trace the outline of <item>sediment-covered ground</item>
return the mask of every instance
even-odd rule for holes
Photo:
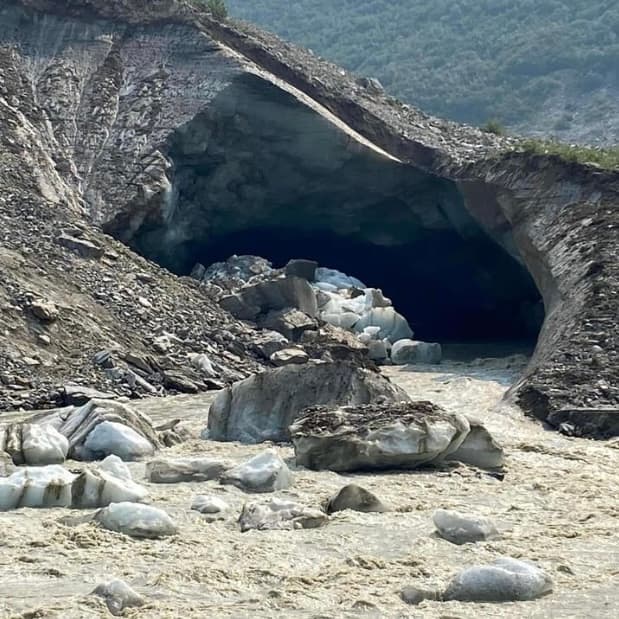
[[[153,503],[169,512],[179,525],[179,535],[160,540],[138,540],[101,529],[94,523],[77,524],[84,511],[26,509],[0,514],[0,617],[88,618],[110,616],[101,598],[87,595],[101,582],[120,577],[148,599],[146,607],[124,610],[128,617],[449,617],[575,617],[614,618],[619,600],[619,502],[616,494],[619,478],[619,444],[564,437],[546,430],[517,411],[497,404],[522,368],[516,358],[429,367],[391,368],[383,370],[415,398],[427,398],[452,410],[478,415],[503,444],[508,456],[504,480],[463,465],[413,472],[350,475],[296,470],[294,486],[275,495],[316,506],[351,480],[372,491],[394,510],[380,515],[340,511],[322,529],[240,532],[236,520],[244,501],[262,498],[216,482],[147,485]],[[403,585],[441,586],[462,567],[491,561],[501,554],[531,560],[548,570],[554,581],[554,593],[537,601],[505,604],[480,604],[426,601],[416,608],[404,604],[398,595]],[[199,440],[212,395],[144,400],[139,406],[157,421],[180,417],[196,438],[165,451],[165,455],[204,455],[239,463],[265,447]],[[457,546],[433,536],[432,512],[441,507],[488,516],[496,522],[503,536],[497,540]],[[233,507],[227,519],[209,524],[189,508],[193,495],[208,493],[222,497]],[[130,465],[135,480],[142,483],[144,463]],[[278,451],[293,464],[291,447],[277,446]]]

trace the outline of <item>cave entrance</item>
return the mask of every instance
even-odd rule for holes
[[[508,230],[492,236],[471,216],[455,183],[403,164],[359,142],[290,93],[255,75],[242,75],[213,101],[208,109],[176,132],[168,145],[168,157],[173,161],[173,189],[162,213],[145,221],[128,242],[139,252],[176,273],[186,275],[198,261],[206,266],[235,254],[261,255],[280,267],[292,258],[308,258],[353,275],[372,287],[381,288],[399,312],[405,315],[419,339],[444,342],[514,343],[513,351],[534,345],[544,316],[540,293],[516,252]]]

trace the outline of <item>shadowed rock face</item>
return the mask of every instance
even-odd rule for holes
[[[5,81],[0,92],[0,125],[11,157],[38,171],[28,182],[28,192],[54,204],[57,212],[94,222],[148,256],[183,274],[195,259],[206,261],[231,253],[252,249],[277,259],[291,256],[281,238],[313,259],[346,256],[346,263],[330,263],[361,276],[367,268],[369,284],[382,286],[398,305],[410,307],[411,321],[421,334],[478,337],[484,325],[492,337],[535,335],[539,322],[539,289],[546,311],[534,360],[513,393],[524,409],[542,418],[565,407],[594,408],[618,405],[618,347],[616,331],[618,274],[617,245],[619,186],[616,173],[524,153],[504,154],[511,141],[433,118],[359,85],[353,76],[254,28],[219,24],[176,1],[104,0],[10,0],[0,10],[1,65]],[[402,290],[429,291],[409,298],[396,298]],[[456,323],[455,333],[449,334],[442,325]],[[5,174],[16,189],[19,178]],[[322,253],[307,253],[317,245]]]

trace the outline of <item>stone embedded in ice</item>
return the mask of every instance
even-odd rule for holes
[[[25,507],[37,508],[52,507],[70,507],[72,502],[72,484],[76,476],[60,465],[50,465],[41,467],[21,467],[8,477],[0,478],[0,512]]]
[[[22,427],[22,445],[21,447],[25,464],[35,466],[40,466],[52,464],[59,464],[65,461],[69,447],[69,443],[66,437],[61,434],[51,425],[24,424]]]
[[[390,307],[374,308],[365,313],[355,325],[354,330],[359,333],[363,332],[367,326],[376,326],[380,328],[378,338],[383,339],[387,338],[392,343],[405,338],[411,338],[413,333],[405,318],[394,310],[391,306]]]
[[[292,474],[285,463],[274,449],[268,449],[242,464],[226,472],[221,479],[221,483],[233,485],[245,491],[259,493],[272,492],[290,487],[292,483]]]
[[[240,527],[242,532],[254,529],[259,530],[288,530],[306,528],[317,528],[327,523],[329,518],[323,511],[287,500],[274,498],[267,502],[252,502],[244,505],[239,520]]]
[[[177,534],[177,527],[166,512],[153,506],[128,502],[121,502],[111,504],[97,513],[95,519],[106,529],[139,538],[158,538]]]
[[[75,479],[71,487],[72,500],[71,507],[80,508],[89,508],[104,507],[112,503],[131,502],[140,502],[145,500],[148,493],[146,489],[133,481],[121,478],[103,470],[91,469],[84,469]]]
[[[447,587],[443,597],[447,601],[454,600],[476,602],[504,602],[532,600],[552,592],[552,581],[549,575],[538,567],[528,562],[522,561],[507,557],[497,559],[493,564],[467,568],[455,576]]]
[[[134,460],[154,453],[155,448],[146,438],[130,427],[120,423],[109,421],[104,421],[96,426],[87,436],[84,446],[87,452],[94,456],[104,457],[111,454],[119,456],[123,460]]]
[[[229,505],[222,499],[216,496],[208,495],[196,495],[192,502],[191,509],[199,512],[203,514],[219,514],[229,510]]]
[[[153,483],[201,482],[218,479],[226,469],[227,465],[220,461],[204,457],[188,457],[184,458],[161,458],[148,462],[146,466],[146,478]]]
[[[413,364],[417,363],[424,364],[437,364],[441,362],[442,356],[442,352],[441,345],[437,343],[430,343],[412,340],[412,339],[405,338],[399,340],[394,343],[391,351],[391,359],[394,364],[398,365]]]
[[[443,538],[453,543],[458,545],[486,540],[495,538],[500,535],[490,519],[469,515],[467,515],[454,511],[439,509],[433,513],[433,521],[437,529],[438,534]]]
[[[119,616],[125,608],[136,607],[141,607],[146,603],[145,599],[131,588],[128,584],[121,580],[113,580],[106,583],[102,583],[97,586],[92,593],[103,598],[111,614],[115,616]]]
[[[110,455],[97,464],[97,468],[110,474],[118,478],[130,481],[132,481],[131,473],[128,467],[122,459],[115,455]]]

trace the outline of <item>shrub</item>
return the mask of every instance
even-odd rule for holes
[[[490,133],[501,136],[506,134],[505,128],[503,126],[499,121],[493,119],[489,119],[481,128],[483,132]]]
[[[215,19],[222,21],[226,19],[228,14],[227,7],[224,0],[197,0],[197,4],[207,9]]]

